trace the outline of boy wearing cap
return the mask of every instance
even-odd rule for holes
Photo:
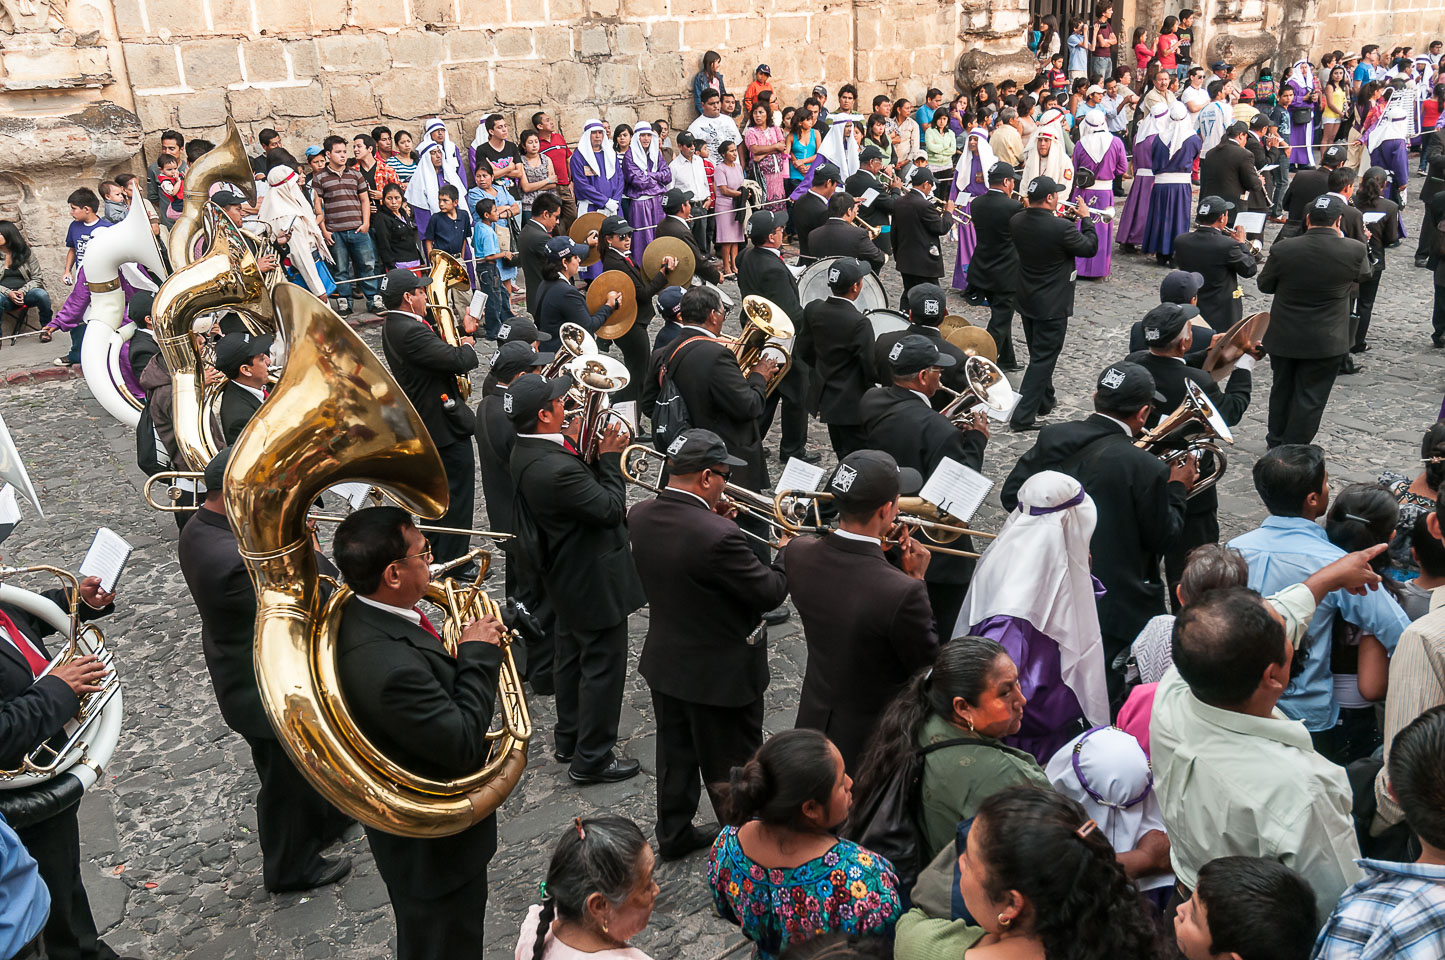
[[[822,255],[811,252],[810,236],[812,232],[826,222],[830,216],[829,203],[837,190],[842,178],[839,169],[831,163],[819,162],[811,171],[812,179],[810,188],[794,201],[791,217],[798,241],[800,253],[799,265],[808,266]]]
[[[802,321],[802,309],[798,298],[796,278],[783,260],[781,252],[784,217],[761,209],[749,220],[748,233],[752,243],[738,258],[738,286],[742,297],[759,296],[772,302],[796,325]],[[805,360],[795,357],[792,366],[768,398],[761,424],[762,435],[767,436],[779,403],[786,401],[782,417],[780,445],[780,463],[794,457],[817,463],[817,455],[806,452],[808,418],[807,399],[809,372]]]
[[[656,228],[656,237],[672,237],[688,245],[693,252],[696,275],[715,285],[722,283],[721,262],[704,253],[706,238],[698,236],[698,230],[706,225],[706,220],[691,221],[695,195],[684,189],[673,188],[668,190],[662,201],[663,210],[666,215]],[[705,189],[701,195],[706,203],[707,194]],[[700,165],[702,158],[697,158]]]
[[[1043,470],[1057,470],[1077,478],[1094,502],[1098,517],[1091,542],[1094,574],[1107,591],[1097,601],[1111,701],[1116,706],[1123,693],[1123,669],[1114,663],[1152,617],[1166,613],[1166,594],[1159,568],[1160,557],[1183,536],[1187,492],[1197,478],[1197,469],[1189,457],[1169,468],[1157,457],[1133,445],[1156,404],[1163,404],[1151,374],[1138,364],[1119,361],[1102,370],[1093,399],[1095,412],[1083,420],[1044,426],[1034,447],[1019,459],[1000,490],[1001,504],[1010,512],[1018,506],[1018,491],[1026,479]]]
[[[873,358],[874,339],[872,327],[855,304],[869,269],[855,258],[840,258],[829,270],[828,280],[831,296],[811,302],[804,308],[794,351],[812,370],[807,408],[827,425],[831,445],[840,460],[864,445],[859,401],[875,382]]]
[[[808,654],[795,727],[821,730],[837,746],[849,773],[856,773],[863,750],[885,709],[915,674],[932,663],[939,647],[924,579],[932,556],[904,530],[897,537],[901,552],[900,567],[886,560],[882,544],[894,536],[898,496],[916,494],[923,482],[917,471],[901,467],[885,452],[860,449],[842,460],[824,487],[839,510],[839,527],[826,536],[794,538],[780,553],[779,562],[787,573],[789,591],[803,625]]]
[[[659,856],[672,861],[711,844],[717,837],[716,824],[703,831],[692,824],[699,800],[699,775],[716,809],[722,808],[712,785],[726,781],[730,769],[745,762],[762,743],[763,697],[769,681],[765,613],[784,603],[788,584],[781,567],[761,560],[731,516],[737,509],[721,501],[733,468],[746,467],[711,430],[692,428],[677,435],[667,449],[667,486],[656,498],[635,504],[627,516],[634,561],[649,602],[648,630],[638,667],[651,692],[657,729],[657,833]]]
[[[932,172],[924,167],[912,172],[910,189],[893,205],[893,243],[896,254],[896,264],[903,281],[903,309],[907,309],[907,293],[910,288],[921,283],[934,283],[945,274],[941,249],[942,237],[952,229],[952,220],[946,221],[933,201],[935,182]]]
[[[868,264],[875,275],[880,272],[886,260],[885,256],[873,243],[867,231],[862,227],[857,225],[860,207],[857,197],[839,189],[832,195],[827,208],[828,219],[810,232],[808,242],[814,261],[832,257],[855,258]]]
[[[656,300],[658,310],[657,316],[664,322],[654,338],[652,350],[656,351],[673,342],[682,335],[681,328],[681,301],[687,290],[679,286],[667,286],[659,293]]]
[[[1175,258],[1180,270],[1201,275],[1202,285],[1197,292],[1200,314],[1216,332],[1223,332],[1243,318],[1242,292],[1238,283],[1238,277],[1252,277],[1258,272],[1258,264],[1248,244],[1242,227],[1228,228],[1228,219],[1235,205],[1218,196],[1205,195],[1198,205],[1195,230],[1175,238]]]
[[[668,286],[667,274],[677,266],[677,260],[671,256],[662,258],[659,271],[651,278],[643,278],[641,265],[632,257],[633,228],[620,216],[612,215],[605,219],[599,232],[602,246],[601,267],[606,271],[620,271],[630,279],[633,285],[637,310],[635,319],[630,328],[616,340],[631,377],[629,384],[614,396],[614,403],[638,400],[650,353],[646,331],[655,315],[653,299]]]
[[[228,446],[234,444],[249,421],[264,401],[269,377],[269,351],[275,339],[271,336],[254,337],[247,333],[229,333],[216,343],[215,366],[228,380],[222,391],[219,415],[223,436]]]
[[[859,169],[846,180],[845,188],[850,195],[859,198],[861,220],[880,231],[871,239],[872,244],[884,255],[892,254],[891,212],[901,192],[891,184],[893,178],[889,174],[884,180],[885,166],[884,153],[876,146],[868,143],[859,153]]]

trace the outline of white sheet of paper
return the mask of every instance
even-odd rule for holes
[[[370,485],[360,482],[350,482],[334,485],[327,491],[346,500],[352,510],[361,509],[367,502],[371,489]]]
[[[1268,164],[1258,169],[1260,173],[1269,172],[1274,170],[1278,168],[1279,164]]]
[[[1015,391],[1004,409],[997,410],[988,406],[983,407],[987,416],[991,419],[1001,423],[1006,422],[1010,419],[1011,414],[1021,398],[1021,394]]]
[[[1364,213],[1363,218],[1364,223],[1368,225],[1382,220],[1387,214],[1383,211],[1379,211],[1377,212],[1368,212]]]
[[[637,429],[637,401],[624,401],[612,404],[611,410],[626,421],[635,436]]]
[[[879,195],[879,191],[874,188],[868,188],[863,194],[860,199],[860,203],[865,207],[870,207],[873,202]]]
[[[107,527],[100,527],[79,569],[79,574],[82,579],[92,576],[99,577],[103,592],[113,592],[131,553],[132,547],[125,539]]]
[[[473,293],[471,301],[467,309],[468,315],[475,319],[481,319],[484,313],[487,296],[483,291],[478,290]]]
[[[1236,215],[1235,226],[1242,226],[1247,234],[1261,233],[1264,228],[1267,213],[1261,212],[1241,212]]]
[[[924,484],[919,496],[960,520],[967,522],[977,510],[994,485],[994,481],[969,467],[946,456]]]
[[[823,467],[814,465],[795,457],[790,457],[786,463],[774,491],[777,492],[788,490],[802,490],[815,491],[821,485],[825,472]]]

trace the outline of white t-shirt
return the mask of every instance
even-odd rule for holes
[[[1199,125],[1200,113],[1205,105],[1209,103],[1211,99],[1206,89],[1202,88],[1187,87],[1180,93],[1180,99],[1190,111],[1192,121],[1197,131]]]
[[[707,142],[709,146],[709,159],[715,164],[720,162],[720,144],[729,141],[742,146],[742,137],[734,120],[730,117],[721,114],[713,118],[698,116],[688,128],[690,134]]]

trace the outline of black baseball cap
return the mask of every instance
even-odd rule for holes
[[[909,334],[896,341],[891,347],[887,355],[895,376],[902,377],[912,376],[931,367],[949,368],[955,365],[956,361],[952,355],[941,352],[935,342],[929,338],[920,334]]]
[[[679,211],[683,205],[691,202],[694,196],[691,192],[674,188],[669,190],[665,196],[663,204],[664,211],[670,214]]]
[[[756,67],[755,72],[770,76],[771,72],[770,66],[765,63],[764,64],[760,64]]]
[[[215,350],[215,367],[229,379],[233,379],[239,375],[239,368],[243,365],[249,364],[254,357],[269,353],[275,338],[270,335],[256,337],[248,333],[228,333],[217,342]]]
[[[534,321],[525,317],[514,317],[502,323],[498,330],[497,339],[500,344],[515,341],[522,341],[527,343],[548,341],[552,339],[551,335],[547,332],[539,331]]]
[[[677,435],[669,444],[666,450],[669,472],[674,475],[684,475],[699,472],[719,464],[734,466],[747,466],[747,461],[730,455],[722,438],[712,431],[702,428],[690,428]]]
[[[908,177],[910,185],[915,185],[923,183],[935,183],[936,179],[932,171],[927,167],[917,167]]]
[[[686,291],[683,287],[674,285],[665,288],[659,293],[657,298],[659,306],[663,312],[664,321],[670,319],[676,321],[680,320],[680,307],[682,299]]]
[[[548,240],[545,246],[545,253],[548,259],[555,262],[560,262],[571,256],[583,258],[588,255],[590,248],[585,244],[576,244],[568,236],[557,236]]]
[[[1250,129],[1248,124],[1242,120],[1231,123],[1225,130],[1225,135],[1231,138],[1246,134]]]
[[[1345,208],[1345,203],[1337,196],[1330,194],[1324,194],[1311,202],[1306,212],[1307,223],[1314,225],[1328,225],[1334,222],[1343,215]]]
[[[1252,130],[1266,129],[1269,125],[1269,119],[1262,114],[1256,113],[1249,119],[1249,128]]]
[[[859,163],[865,163],[877,159],[883,159],[883,154],[879,148],[871,144],[864,147],[859,155]]]
[[[876,450],[858,450],[850,454],[839,463],[824,488],[844,512],[851,513],[871,512],[903,495],[915,495],[922,488],[922,476],[912,468],[900,468],[889,454]]]
[[[1141,321],[1145,340],[1150,347],[1163,345],[1172,342],[1192,319],[1200,315],[1198,308],[1193,305],[1169,302],[1160,304],[1149,311]]]
[[[1157,392],[1154,379],[1147,369],[1137,363],[1119,362],[1105,367],[1098,380],[1096,390],[1097,397],[1107,401],[1110,409],[1136,409],[1150,403],[1164,403],[1167,399]]]
[[[1066,188],[1047,176],[1040,175],[1035,177],[1028,183],[1027,196],[1030,201],[1037,202],[1052,194],[1057,194]]]
[[[813,171],[813,183],[818,184],[830,181],[836,183],[841,182],[842,178],[841,173],[838,167],[830,163],[824,163],[816,166]]]
[[[759,210],[752,215],[748,221],[747,230],[749,237],[755,238],[767,236],[786,223],[786,214],[767,210]]]
[[[531,424],[542,409],[567,393],[572,383],[571,378],[566,375],[548,379],[534,373],[525,373],[509,384],[503,398],[503,410],[515,425]]]
[[[226,469],[234,446],[227,446],[217,453],[207,464],[203,473],[203,483],[208,491],[222,490]]]
[[[1211,66],[1210,70],[1215,72],[1228,69],[1230,65],[1224,61],[1215,61]]]
[[[829,288],[835,292],[845,291],[871,272],[870,268],[854,258],[848,257],[842,257],[837,260],[829,267],[827,277]]]
[[[154,300],[154,293],[146,290],[137,290],[131,297],[127,304],[127,317],[134,322],[138,323],[151,314]]]
[[[1235,209],[1236,205],[1216,195],[1212,195],[1201,198],[1196,215],[1198,220],[1213,220],[1223,213]]]
[[[414,290],[427,288],[428,283],[407,268],[394,268],[386,272],[381,281],[380,288],[382,295],[396,298],[397,302],[404,293]]]
[[[998,161],[988,170],[988,183],[997,183],[1010,178],[1016,179],[1018,175],[1016,168],[1004,161]]]
[[[1204,281],[1202,274],[1180,270],[1172,270],[1160,283],[1160,301],[1166,303],[1187,304],[1196,297]]]
[[[502,344],[491,363],[491,372],[499,380],[509,380],[522,373],[542,367],[553,359],[553,353],[539,353],[526,341],[511,341]]]
[[[618,235],[629,235],[636,231],[622,216],[613,215],[607,217],[603,222],[599,231],[599,236]]]
[[[232,191],[223,189],[217,191],[209,197],[210,201],[219,207],[223,208],[243,205],[246,201],[244,197]]]
[[[1347,149],[1346,145],[1340,144],[1335,144],[1326,148],[1323,152],[1321,162],[1323,166],[1330,167],[1336,167],[1343,163],[1347,157]]]
[[[946,294],[937,284],[925,283],[916,285],[909,289],[907,299],[911,322],[936,327],[946,315]]]

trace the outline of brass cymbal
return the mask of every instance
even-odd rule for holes
[[[674,237],[655,237],[643,251],[641,260],[644,280],[651,280],[661,268],[664,257],[674,257],[677,261],[677,267],[667,275],[669,285],[688,287],[696,270],[696,261],[691,247],[685,242]]]
[[[997,362],[998,350],[992,336],[984,329],[972,325],[953,328],[944,338],[970,356],[980,356],[992,362]]]
[[[1247,316],[1230,328],[1209,350],[1202,364],[1202,369],[1210,374],[1217,382],[1226,378],[1232,373],[1236,361],[1247,352],[1249,347],[1263,338],[1270,322],[1270,315],[1267,311]]]
[[[958,329],[972,326],[971,322],[961,315],[948,315],[940,323],[938,329],[943,337],[948,338],[949,334]]]
[[[604,211],[594,211],[579,216],[573,223],[568,232],[569,237],[574,243],[587,244],[589,235],[594,231],[599,231],[606,217]],[[599,262],[603,246],[603,241],[599,234],[598,243],[581,262],[581,266],[587,267]]]
[[[637,318],[638,308],[635,285],[628,274],[620,270],[609,270],[602,273],[589,284],[586,297],[589,312],[594,313],[605,303],[609,293],[615,291],[621,294],[621,301],[603,325],[593,333],[599,339],[614,340],[626,333],[632,326]]]

